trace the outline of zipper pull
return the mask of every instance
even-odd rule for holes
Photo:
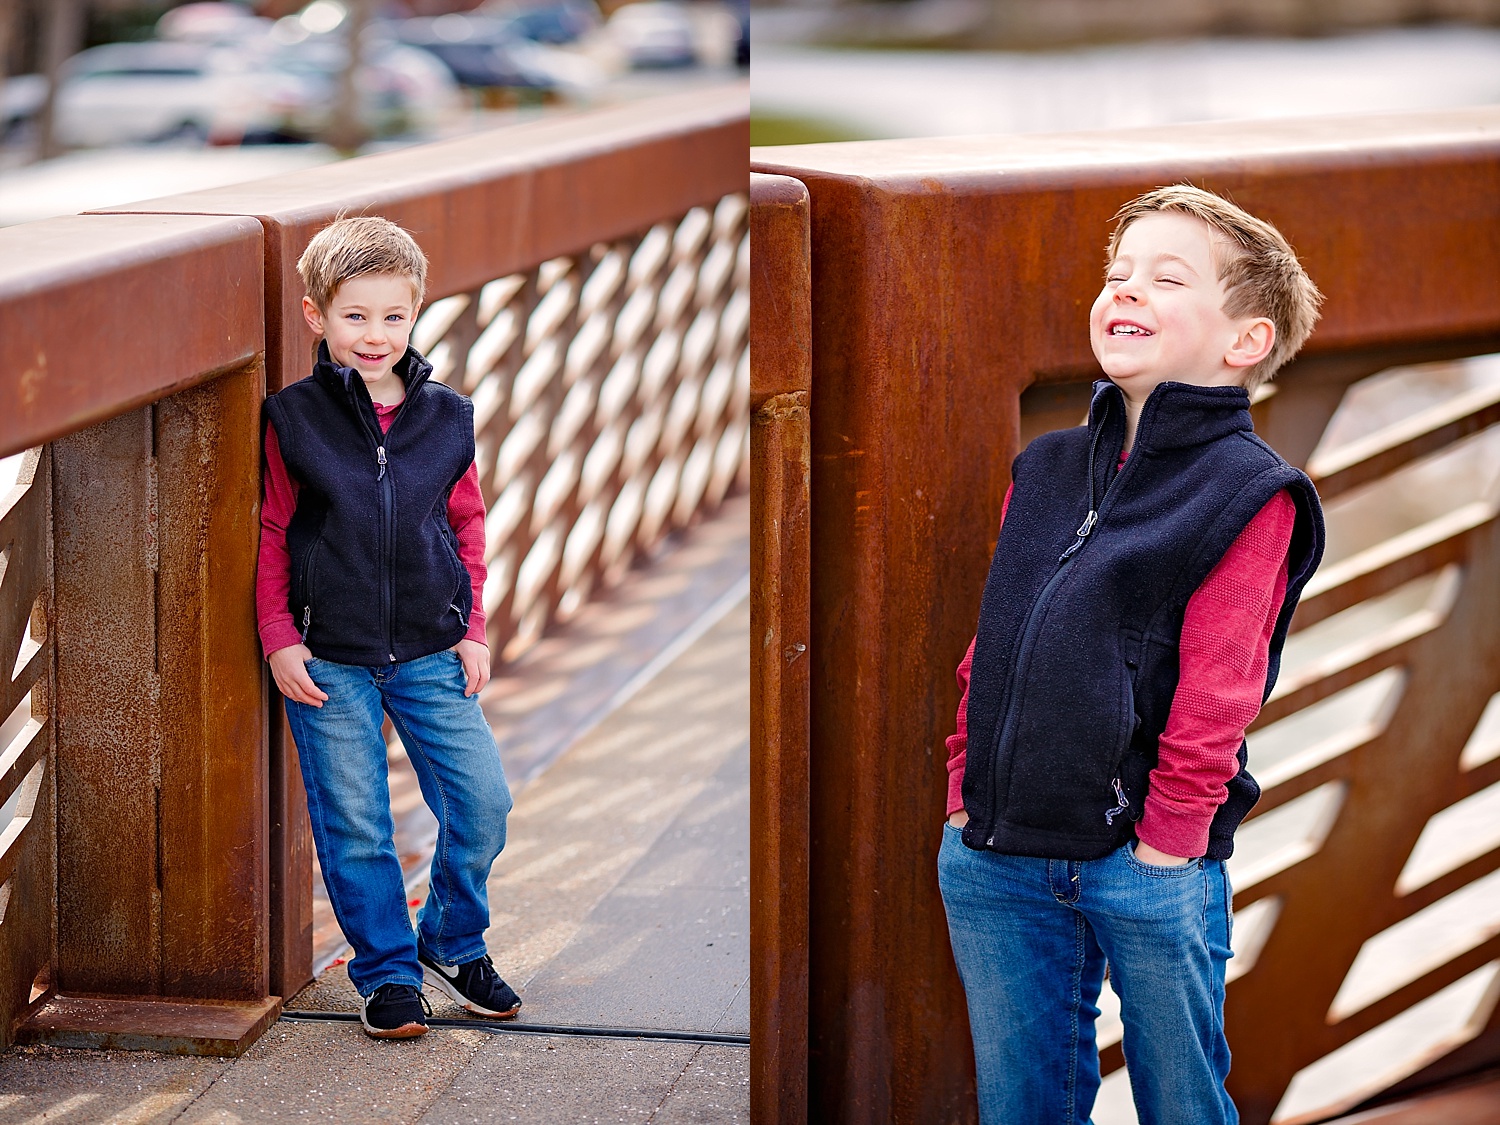
[[[377,447],[377,454],[379,469],[377,480],[383,479],[386,471],[386,463],[387,465],[384,446]]]
[[[1129,802],[1123,793],[1120,778],[1115,778],[1112,782],[1114,792],[1118,802],[1117,806],[1105,813],[1106,825],[1112,826],[1114,818],[1129,807]]]
[[[1060,557],[1059,562],[1064,561],[1073,555],[1082,545],[1091,532],[1097,521],[1097,511],[1090,509],[1083,523],[1075,532],[1076,540]]]
[[[456,604],[450,603],[449,608],[453,610],[459,616],[462,623],[467,630],[468,627],[468,620],[460,609]]]
[[[311,610],[310,605],[304,607],[304,611],[301,634],[301,641],[305,644],[310,627]]]

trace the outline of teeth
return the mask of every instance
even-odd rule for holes
[[[1143,330],[1135,326],[1125,325],[1119,325],[1112,328],[1112,334],[1119,335],[1136,335],[1145,334]]]

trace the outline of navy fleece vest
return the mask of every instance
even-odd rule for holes
[[[1115,472],[1124,436],[1124,399],[1113,383],[1096,382],[1088,426],[1041,435],[1013,463],[1014,488],[983,596],[968,702],[968,752],[962,795],[970,818],[963,837],[970,847],[1020,855],[1081,860],[1101,857],[1128,839],[1139,816],[1178,678],[1178,651],[1186,603],[1255,514],[1281,489],[1288,489],[1298,509],[1289,555],[1287,592],[1271,641],[1265,695],[1274,687],[1289,622],[1302,589],[1321,559],[1324,523],[1313,484],[1253,434],[1245,389],[1161,383],[1144,404],[1130,458]],[[1208,858],[1228,858],[1234,830],[1260,796],[1241,747],[1239,772],[1211,826]]]
[[[312,377],[292,384],[266,400],[266,414],[276,431],[285,465],[300,484],[297,506],[286,536],[291,559],[290,608],[313,655],[339,663],[376,665],[416,659],[452,646],[464,636],[472,603],[470,579],[458,556],[456,538],[447,521],[448,495],[474,459],[472,405],[467,398],[430,378],[431,366],[410,348],[396,366],[407,393],[388,431],[382,435],[365,382],[353,370],[335,366],[322,344]]]

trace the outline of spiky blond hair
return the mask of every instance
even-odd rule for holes
[[[338,287],[351,278],[373,274],[393,274],[407,278],[412,284],[415,304],[420,304],[425,293],[427,258],[411,234],[391,221],[379,216],[342,217],[315,234],[298,261],[297,269],[309,297],[321,312],[326,312]]]
[[[1157,188],[1126,203],[1116,214],[1106,256],[1106,268],[1114,261],[1121,237],[1130,224],[1148,214],[1164,212],[1186,214],[1206,224],[1217,238],[1213,239],[1218,279],[1226,292],[1223,312],[1231,318],[1264,317],[1274,323],[1275,339],[1268,357],[1247,371],[1245,384],[1251,392],[1268,380],[1296,354],[1313,330],[1323,297],[1302,266],[1290,245],[1276,228],[1220,196],[1188,183]]]

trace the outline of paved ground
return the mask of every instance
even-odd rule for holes
[[[657,674],[612,697],[624,700],[586,730],[520,792],[509,825],[510,841],[490,880],[493,924],[486,939],[499,969],[523,994],[523,1022],[748,1034],[748,601],[731,595],[691,643],[670,646]],[[281,1021],[239,1060],[192,1059],[137,1053],[18,1048],[0,1054],[0,1125],[175,1122],[226,1123],[302,1120],[423,1123],[524,1122],[538,1125],[637,1122],[667,1125],[749,1122],[748,1051],[744,1046],[438,1028],[410,1042],[374,1042],[349,1023]],[[349,1013],[359,1003],[340,964],[288,1004],[294,1009]],[[746,544],[746,507],[727,508],[728,544]],[[701,549],[727,526],[718,521],[683,549]],[[440,1002],[434,1014],[452,1019],[462,1011]]]

